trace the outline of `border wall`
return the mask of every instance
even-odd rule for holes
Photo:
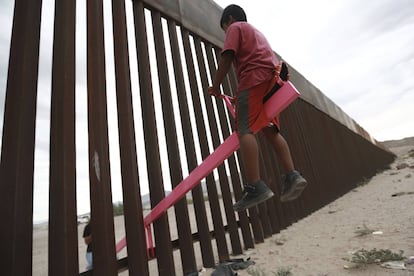
[[[136,0],[132,3],[112,0],[112,31],[113,53],[108,53],[104,41],[103,0],[86,1],[87,44],[87,110],[90,207],[92,217],[94,270],[87,272],[79,266],[77,213],[76,172],[80,169],[76,153],[80,145],[76,143],[76,98],[78,94],[75,75],[76,51],[75,33],[76,7],[74,0],[55,1],[50,110],[49,179],[48,275],[115,275],[126,268],[130,275],[151,275],[150,259],[156,260],[157,275],[187,275],[202,266],[213,267],[216,263],[241,253],[353,189],[363,180],[371,177],[391,163],[395,156],[379,144],[359,125],[297,71],[291,68],[291,80],[302,95],[282,113],[282,132],[289,143],[296,166],[307,178],[309,185],[301,198],[291,203],[281,204],[279,200],[282,173],[275,156],[259,135],[262,174],[276,195],[273,199],[246,211],[234,213],[231,205],[242,194],[243,172],[237,152],[204,180],[208,201],[201,184],[191,191],[191,205],[185,197],[174,205],[173,215],[164,215],[155,222],[152,229],[155,241],[155,257],[148,258],[141,193],[144,186],[148,188],[152,207],[164,198],[167,185],[174,187],[233,132],[233,123],[223,102],[210,97],[205,91],[217,66],[224,37],[218,25],[222,9],[211,0]],[[33,208],[37,105],[41,91],[37,91],[42,1],[15,0],[15,5],[7,81],[0,168],[0,212],[3,222],[1,228],[1,267],[3,275],[33,275]],[[116,184],[111,173],[114,158],[119,159],[124,213],[124,226],[127,243],[124,257],[116,259],[112,185]],[[108,113],[108,82],[105,62],[108,55],[113,55],[115,74],[116,113]],[[236,90],[236,75],[231,71],[222,87],[229,95]],[[118,137],[119,156],[111,155],[109,149],[114,144],[107,137],[115,132]],[[126,3],[132,8],[133,26],[128,25]],[[131,53],[136,53],[137,73],[131,69]],[[135,44],[129,43],[127,28],[133,27]],[[116,117],[118,129],[108,129],[108,120]],[[144,156],[147,165],[142,168],[139,161]],[[138,83],[131,81],[136,76]]]

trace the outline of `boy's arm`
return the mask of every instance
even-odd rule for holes
[[[228,51],[223,52],[221,56],[217,70],[215,74],[215,75],[212,86],[208,88],[208,93],[211,95],[216,96],[220,95],[220,85],[228,72],[232,63],[234,59],[234,51],[230,50],[226,50]]]

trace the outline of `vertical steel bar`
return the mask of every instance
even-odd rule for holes
[[[295,102],[295,107],[293,110],[296,115],[296,123],[295,121],[297,135],[300,140],[300,143],[302,147],[302,151],[304,159],[303,168],[303,174],[308,182],[308,186],[301,196],[300,200],[302,204],[303,209],[301,215],[303,217],[308,215],[313,211],[312,202],[311,192],[310,192],[314,185],[315,181],[315,175],[314,177],[315,169],[312,160],[311,136],[313,131],[312,127],[306,124],[305,120],[306,116],[304,110],[305,108],[303,100],[300,99]]]
[[[278,230],[278,225],[277,220],[279,219],[276,214],[276,210],[277,210],[275,205],[274,200],[268,200],[263,204],[263,207],[259,206],[259,209],[264,232],[265,236],[268,235],[270,236]],[[260,159],[261,177],[271,189],[275,191],[275,195],[277,198],[277,194],[272,183],[271,177],[271,173],[275,168],[275,164],[269,161],[267,151],[270,151],[274,149],[269,149],[265,143],[267,142],[258,134],[258,143],[260,150]]]
[[[323,145],[324,141],[322,141],[324,135],[320,135],[324,131],[321,127],[319,123],[321,119],[318,111],[312,106],[300,100],[298,101],[301,102],[301,107],[300,111],[303,116],[302,130],[305,134],[307,140],[309,141],[310,145],[308,149],[309,154],[309,158],[308,162],[312,164],[312,168],[311,173],[307,172],[305,176],[309,182],[307,189],[307,193],[312,195],[310,197],[309,203],[311,210],[309,211],[315,211],[321,207],[320,200],[316,200],[315,195],[319,195],[324,194],[324,190],[321,185],[322,181],[321,176],[323,172],[323,164],[324,163],[320,162],[322,156],[321,151],[325,151]],[[304,196],[307,197],[306,193]]]
[[[133,112],[131,84],[127,30],[125,8],[125,2],[112,0],[112,8],[114,47],[117,104],[120,146],[121,168],[125,221],[126,237],[127,242],[128,262],[129,275],[149,275],[149,271],[147,257],[145,231],[143,225],[143,215],[138,170],[135,133]]]
[[[248,209],[249,219],[251,226],[255,243],[262,243],[264,242],[264,238],[263,227],[259,217],[258,206],[254,206]],[[241,167],[241,170],[242,178],[245,179],[244,168],[245,168],[244,161],[243,159],[239,158],[239,163]],[[238,200],[241,198],[241,194],[239,195],[236,194],[236,200]]]
[[[213,181],[210,183],[207,179],[207,186],[208,190],[210,207],[212,212],[212,216],[216,241],[219,255],[219,260],[222,261],[228,259],[228,251],[223,222],[218,196],[216,181],[213,176]],[[204,91],[200,91],[200,97],[204,98],[206,105],[208,119],[208,123],[210,127],[210,136],[213,142],[213,147],[217,148],[220,144],[217,125],[212,105],[211,96]],[[206,69],[203,53],[201,49],[201,42],[198,37],[194,37],[195,49],[198,63],[199,73],[201,80],[202,87],[206,89],[208,85]],[[227,186],[228,189],[228,181],[227,174],[223,163],[217,168],[218,169],[220,185]],[[226,214],[231,207],[231,195],[222,190],[223,194],[223,199],[225,206]],[[203,158],[208,157],[209,152],[207,144],[201,146]],[[235,234],[238,238],[238,233],[235,227],[231,231],[231,235]],[[197,101],[196,109],[201,111],[201,105],[199,106]],[[231,217],[229,217],[229,221],[231,221]],[[235,223],[235,218],[233,220]],[[234,216],[233,211],[232,214]]]
[[[167,65],[167,61],[163,31],[160,13],[152,11],[152,19],[157,60],[157,64],[164,123],[166,136],[167,148],[172,186],[174,187],[180,183],[183,179],[181,163],[177,137],[177,132],[173,106]],[[194,251],[192,236],[189,219],[186,199],[185,197],[175,204],[175,213],[176,217],[182,266],[184,275],[196,272],[197,268]]]
[[[78,256],[78,244],[76,198],[76,173],[75,126],[75,37],[76,1],[67,0],[55,2],[55,13],[52,83],[50,146],[50,173],[49,206],[49,234],[48,238],[49,256],[48,266],[49,275],[75,275],[79,273]]]
[[[111,189],[109,155],[106,92],[105,65],[104,33],[103,26],[103,4],[102,0],[89,0],[87,3],[87,76],[88,98],[88,123],[89,145],[89,174],[91,193],[91,226],[93,242],[93,258],[94,274],[99,275],[117,275],[115,248],[114,228],[113,221],[113,208],[111,196]]]
[[[209,155],[208,143],[206,133],[206,129],[201,111],[200,93],[198,88],[197,83],[194,60],[191,54],[190,40],[188,31],[182,29],[183,42],[185,53],[190,84],[191,94],[195,112],[196,122],[202,157],[204,158]],[[215,182],[214,178],[211,173],[206,179],[207,186],[209,198],[214,195]],[[220,252],[219,255],[225,256],[226,249],[220,248]],[[219,215],[215,209],[211,209],[213,218],[215,215]],[[218,232],[217,235],[223,235],[223,233]],[[199,227],[209,227],[207,226],[199,225]],[[216,223],[220,223],[217,220]],[[216,231],[216,224],[215,229]]]
[[[324,199],[324,203],[330,202],[332,200],[336,198],[335,193],[335,186],[332,182],[332,179],[335,179],[334,166],[332,160],[334,160],[334,156],[332,154],[332,147],[333,143],[332,134],[331,130],[329,126],[329,122],[327,117],[323,116],[322,120],[320,121],[320,125],[324,132],[324,139],[323,137],[324,142],[323,146],[326,150],[321,150],[322,158],[324,158],[324,169],[320,172],[324,179],[323,183],[325,191]],[[338,160],[337,162],[343,162]]]
[[[279,229],[285,229],[289,224],[287,217],[286,209],[286,205],[281,202],[280,199],[282,184],[282,178],[280,169],[280,165],[278,163],[278,158],[274,150],[271,150],[264,150],[264,156],[268,158],[267,164],[268,168],[267,170],[267,174],[269,178],[269,184],[272,188],[272,190],[276,193],[272,200],[276,209],[276,214],[278,221]],[[272,146],[267,145],[268,148]]]
[[[186,90],[184,81],[183,68],[178,41],[176,26],[175,22],[168,20],[168,26],[169,34],[175,78],[176,83],[178,100],[180,111],[180,115],[182,126],[188,169],[190,171],[197,167],[197,160],[193,133],[190,119],[189,106],[186,94]],[[201,185],[197,185],[192,191],[192,196],[198,229],[198,233],[200,237],[200,244],[203,263],[204,267],[212,267],[215,265],[213,252],[208,225],[206,209],[204,202],[203,193]],[[184,43],[186,43],[184,37],[188,36],[183,36]]]
[[[312,165],[309,154],[309,141],[305,137],[306,133],[304,131],[305,127],[301,111],[300,111],[302,102],[299,100],[294,103],[289,111],[290,111],[293,119],[291,123],[293,128],[293,138],[297,144],[297,148],[293,148],[293,154],[301,157],[295,160],[295,164],[307,180],[308,182],[308,186],[311,186],[313,177],[312,174],[313,170]],[[309,190],[305,189],[301,196],[296,200],[297,210],[297,218],[299,219],[306,216],[309,212],[306,204],[309,198]]]
[[[256,226],[255,236],[257,244],[258,243],[264,242],[264,239],[271,236],[272,231],[267,213],[267,202],[264,202],[252,208],[249,211],[252,218],[254,216]],[[259,159],[260,173],[261,177],[266,177],[265,172],[262,154],[259,151]],[[258,140],[258,136],[254,137],[256,138],[259,148],[260,144]]]
[[[273,191],[275,195],[273,199],[267,201],[267,207],[268,215],[272,229],[272,233],[276,233],[280,231],[281,227],[281,223],[282,217],[280,214],[280,202],[279,197],[280,193],[280,189],[278,189],[275,179],[279,177],[279,171],[277,166],[277,162],[273,162],[270,156],[269,152],[275,151],[268,143],[263,141],[264,140],[261,136],[259,139],[260,143],[259,143],[261,150],[262,157],[264,161],[264,168],[262,174],[265,181]]]
[[[32,259],[33,187],[36,103],[38,74],[41,7],[42,0],[27,1],[15,0],[13,23],[5,103],[0,171],[0,214],[3,221],[0,227],[0,235],[2,239],[0,267],[4,275],[32,275]]]
[[[250,223],[251,224],[253,233],[254,239],[256,243],[260,243],[264,241],[263,230],[260,220],[259,221],[257,206],[254,206],[248,210]],[[233,67],[229,72],[228,74],[229,78],[229,81],[231,85],[232,91],[237,91],[237,78]],[[237,155],[239,162],[242,177],[243,175],[244,177],[244,168],[243,161],[240,157],[239,150]],[[236,189],[235,192],[236,200],[241,198],[241,193],[239,193]]]
[[[272,228],[269,219],[268,213],[268,209],[267,202],[263,202],[265,203],[262,203],[257,206],[258,210],[258,213],[261,224],[262,225],[263,233],[264,238],[267,238],[271,236],[272,234]]]
[[[262,226],[258,217],[258,213],[257,206],[254,206],[248,210],[250,223],[252,227],[254,239],[256,243],[259,243],[264,241],[263,230]],[[232,91],[237,91],[237,80],[234,68],[233,68],[229,71],[228,75],[231,88]],[[240,158],[238,158],[241,172],[240,172],[243,177],[244,175],[244,169],[243,160]],[[236,200],[241,198],[242,192],[238,190],[240,189],[235,189],[234,191]],[[239,150],[237,156],[240,157]]]
[[[228,180],[228,174],[226,171],[224,164],[218,168],[219,172],[220,179],[220,183],[227,220],[227,223],[229,227],[230,238],[232,247],[232,253],[236,255],[242,253],[242,248],[239,235],[238,228],[235,215],[233,208],[232,199],[230,188],[230,184]],[[216,107],[219,113],[219,118],[221,130],[224,138],[230,136],[230,132],[228,128],[225,109],[223,101],[221,99],[217,101]],[[208,63],[210,75],[214,75],[216,68],[213,56],[212,48],[211,44],[205,44],[206,51],[206,55]],[[213,128],[218,128],[215,122],[213,107],[211,96],[206,93],[204,93],[206,105],[209,112],[211,122],[210,125],[214,122]],[[212,135],[215,146],[216,147],[220,144],[218,133]],[[229,165],[229,168],[232,169],[234,167]],[[208,85],[208,82],[203,85]],[[240,212],[244,214],[246,212]]]
[[[245,248],[254,248],[254,243],[252,235],[246,210],[242,211],[238,212],[239,217],[239,221],[242,233]],[[234,195],[241,195],[242,191],[240,177],[240,173],[237,168],[236,159],[236,154],[234,154],[228,158],[228,163],[229,165]],[[231,130],[227,126],[223,109],[223,105],[218,104],[219,108],[221,128],[225,137],[229,136]],[[232,90],[229,85],[228,76],[223,83],[224,93],[232,96]],[[217,62],[219,62],[220,55],[220,51],[218,48],[214,48],[215,54],[217,58]],[[210,67],[210,73],[214,72],[215,68],[212,60],[209,61]],[[230,120],[230,124],[234,129],[234,122]],[[230,113],[227,112],[228,116],[231,117]],[[234,248],[233,250],[237,252]]]
[[[155,206],[159,201],[165,197],[161,166],[158,138],[155,113],[149,56],[148,42],[147,35],[144,8],[142,1],[134,1],[133,4],[138,63],[141,104],[142,113],[146,155],[147,163],[148,179],[151,201],[151,205]],[[163,214],[154,224],[154,228],[157,251],[157,257],[158,271],[160,275],[175,275],[174,261],[172,255],[172,247],[170,239],[168,220],[167,216]]]
[[[281,131],[286,140],[289,147],[292,158],[294,162],[295,168],[302,172],[302,158],[304,155],[301,149],[302,145],[298,140],[298,133],[296,132],[296,128],[297,122],[293,112],[291,111],[295,108],[296,102],[294,102],[287,108],[286,108],[282,114],[281,121]],[[298,220],[298,216],[299,208],[298,203],[299,199],[286,203],[286,205],[289,209],[289,222],[292,223]],[[282,168],[285,175],[287,172],[285,168]]]
[[[237,79],[236,74],[233,66],[228,73],[228,74],[230,85],[232,89],[233,92],[234,90],[234,94],[236,93],[237,89]]]

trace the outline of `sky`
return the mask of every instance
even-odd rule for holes
[[[378,141],[398,139],[414,136],[414,46],[414,6],[411,0],[381,0],[371,1],[349,0],[292,0],[288,1],[270,0],[253,1],[249,0],[217,0],[216,2],[223,8],[229,4],[238,4],[245,9],[248,21],[260,30],[268,39],[274,50],[285,60],[325,94]],[[43,0],[40,53],[35,161],[34,208],[34,220],[43,220],[47,218],[48,198],[48,164],[51,68],[54,4],[52,0]],[[79,213],[88,212],[89,197],[87,148],[86,95],[86,60],[85,3],[77,0],[77,24],[76,107],[77,125],[76,130],[77,156],[77,192]],[[2,133],[5,94],[14,1],[0,0],[0,130]],[[114,184],[120,182],[119,163],[111,161],[113,201],[119,200],[122,196],[121,186]],[[113,97],[114,85],[113,77],[108,77],[108,97]],[[110,1],[104,0],[105,17],[110,18]],[[128,23],[132,22],[130,1],[126,1]],[[113,114],[116,109],[114,102],[108,102],[108,114]],[[107,61],[107,76],[113,75],[110,56]],[[109,122],[109,130],[117,128],[116,119]],[[120,155],[117,147],[111,147],[110,155]],[[110,142],[117,142],[117,136],[109,136]],[[106,23],[106,27],[112,32],[111,23]],[[106,42],[109,51],[113,52],[111,44]],[[139,160],[140,166],[145,166],[145,160]],[[138,134],[137,143],[143,139]],[[130,54],[134,59],[134,51],[130,50]],[[133,75],[132,82],[137,82]],[[130,27],[129,36],[133,32]],[[145,188],[141,193],[146,193]]]
[[[305,1],[301,0],[279,1],[260,1],[260,9],[255,1],[243,0],[236,1],[218,0],[219,5],[223,7],[233,3],[237,4],[245,9],[248,21],[265,34],[276,52],[331,99],[376,139],[380,141],[414,136],[414,81],[412,77],[414,73],[414,4],[409,0],[385,0],[369,1],[347,0],[327,0]]]

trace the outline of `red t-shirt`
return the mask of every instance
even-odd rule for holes
[[[279,62],[270,45],[264,35],[247,22],[234,22],[227,28],[223,51],[231,50],[235,52],[234,67],[235,65],[238,81],[238,92],[255,86],[266,81],[270,80],[273,76],[272,72],[276,67]]]

